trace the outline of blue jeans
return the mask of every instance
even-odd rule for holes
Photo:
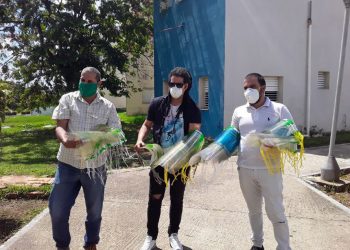
[[[70,212],[75,202],[81,187],[83,188],[85,200],[87,215],[85,223],[86,233],[84,238],[85,246],[96,244],[99,242],[99,235],[102,217],[101,217],[104,195],[104,189],[107,177],[104,165],[96,169],[96,176],[89,176],[86,169],[81,170],[59,161],[54,183],[49,200],[49,207],[52,224],[53,237],[56,243],[56,246],[60,248],[65,248],[69,246],[71,239],[69,228],[69,222]]]

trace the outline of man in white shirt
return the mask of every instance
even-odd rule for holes
[[[251,145],[250,135],[264,131],[283,119],[293,119],[290,113],[285,105],[271,101],[268,97],[265,97],[266,83],[264,77],[257,73],[251,73],[246,76],[243,83],[244,93],[247,103],[235,109],[232,118],[231,124],[239,130],[241,135],[240,147],[237,164],[241,189],[249,210],[249,216],[252,232],[252,238],[253,245],[251,250],[263,250],[263,229],[262,202],[264,198],[266,212],[269,219],[273,225],[275,238],[278,244],[277,250],[291,250],[289,240],[289,230],[283,203],[283,182],[281,173],[269,174],[260,153],[260,147],[256,145]]]
[[[114,105],[109,101],[101,96],[97,91],[97,87],[101,84],[101,73],[95,68],[91,67],[87,67],[82,70],[79,85],[79,91],[71,92],[63,95],[53,113],[52,119],[57,120],[56,135],[61,144],[57,155],[58,163],[58,167],[56,172],[54,185],[49,200],[49,206],[52,223],[53,237],[56,243],[57,249],[69,249],[69,246],[71,238],[69,230],[69,218],[71,209],[79,192],[81,187],[83,188],[86,206],[87,214],[85,225],[86,229],[84,249],[94,250],[99,241],[99,234],[102,217],[101,217],[104,195],[104,189],[107,176],[105,164],[106,156],[102,154],[95,159],[87,161],[80,156],[78,148],[82,143],[80,140],[70,140],[68,133],[74,132],[95,130],[99,125],[106,125],[112,128],[121,128],[121,124]],[[92,168],[103,178],[91,178],[89,170]]]

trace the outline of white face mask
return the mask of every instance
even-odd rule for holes
[[[183,93],[182,88],[178,88],[175,86],[171,88],[170,89],[170,93],[173,98],[177,99],[181,97]]]
[[[256,89],[248,88],[244,91],[244,95],[249,104],[255,104],[259,99],[259,91]]]

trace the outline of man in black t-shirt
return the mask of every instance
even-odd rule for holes
[[[152,129],[154,142],[161,145],[165,152],[166,152],[174,145],[190,132],[200,129],[201,121],[200,111],[189,95],[189,91],[192,85],[192,78],[189,72],[185,68],[177,67],[170,72],[168,82],[170,90],[167,96],[158,97],[153,99],[149,108],[147,118],[140,129],[135,147],[138,152],[145,146],[144,140]],[[150,172],[150,186],[147,219],[147,236],[141,250],[149,250],[155,248],[158,234],[158,226],[161,210],[161,206],[166,187],[165,183],[159,184],[155,179],[151,170]],[[181,250],[184,249],[177,236],[182,214],[185,185],[181,180],[174,180],[174,175],[169,174],[170,184],[170,197],[171,201],[170,212],[170,222],[168,230],[170,244],[172,249]]]

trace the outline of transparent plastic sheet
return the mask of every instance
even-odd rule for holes
[[[186,183],[191,176],[187,174],[189,166],[188,162],[191,156],[200,151],[204,143],[204,136],[200,131],[196,130],[180,141],[172,147],[169,151],[153,162],[152,161],[151,168],[155,178],[158,183],[164,182],[168,186],[168,175],[169,173],[175,176],[175,180],[180,177],[182,182]],[[162,178],[157,171],[158,166],[164,168],[164,175]]]
[[[191,158],[189,162],[189,166],[195,166],[201,163],[206,163],[207,165],[212,164],[217,164],[222,162],[226,160],[236,152],[240,142],[240,134],[236,128],[232,126],[229,126],[216,138],[214,142],[210,144],[210,145],[193,156]]]
[[[117,144],[121,145],[126,141],[124,133],[121,129],[111,129],[108,131],[86,131],[70,133],[68,135],[69,140],[82,140],[82,145],[78,149],[79,155],[82,160],[91,160],[96,159],[110,148]]]
[[[292,120],[284,119],[279,122],[270,128],[266,130],[261,133],[254,134],[250,134],[247,139],[247,143],[253,146],[259,146],[261,155],[268,170],[272,174],[280,172],[284,173],[284,169],[287,162],[294,168],[295,172],[299,175],[302,164],[303,157],[304,153],[304,137],[301,133],[297,128]]]
[[[223,172],[223,168],[229,168],[233,170],[233,166],[234,162],[227,160],[225,160],[219,163],[205,162],[201,162],[196,166],[190,168],[192,169],[190,182],[192,187],[193,186],[198,187],[198,190],[202,190],[204,192],[208,192],[208,187],[210,187],[210,184],[217,183],[221,183],[221,181],[220,176],[221,176]]]
[[[100,127],[98,131],[85,131],[70,133],[67,135],[70,140],[82,140],[82,145],[77,148],[75,152],[75,156],[81,160],[81,165],[86,169],[88,174],[91,179],[98,178],[103,179],[103,173],[97,169],[103,165],[104,165],[106,170],[113,168],[120,165],[121,156],[125,155],[121,152],[127,150],[126,146],[124,144],[126,141],[125,135],[121,129],[111,129],[104,127]]]
[[[147,145],[143,148],[150,153],[149,154],[149,155],[144,154],[140,155],[143,161],[144,165],[150,166],[151,165],[157,160],[161,158],[164,154],[164,152],[162,148],[159,144],[145,144]]]

